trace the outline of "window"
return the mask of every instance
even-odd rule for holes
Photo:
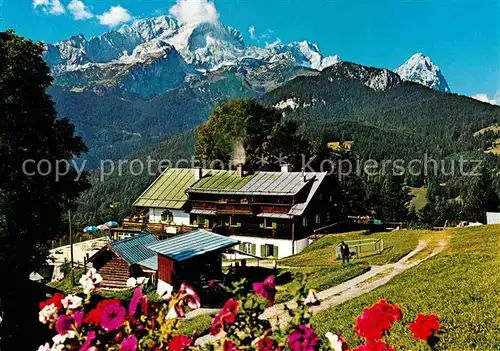
[[[316,224],[320,224],[321,222],[321,217],[319,213],[318,214],[317,213],[315,217],[316,223]]]
[[[323,199],[323,195],[321,192],[319,195],[319,200],[321,201]]]
[[[261,250],[264,252],[261,252],[261,256],[266,257],[276,257],[277,255],[278,247],[274,245],[266,244],[264,246],[263,244]]]
[[[161,220],[164,221],[173,221],[173,217],[174,219],[172,212],[167,209],[165,209],[161,214]]]
[[[303,227],[307,227],[307,217],[302,217],[302,225]]]
[[[248,242],[245,242],[240,244],[240,251],[241,251],[248,254],[255,255],[256,253],[256,245]]]

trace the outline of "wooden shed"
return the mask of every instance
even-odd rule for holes
[[[150,249],[158,253],[158,279],[174,286],[178,286],[183,282],[187,282],[191,284],[196,284],[202,281],[217,280],[222,279],[222,252],[225,250],[238,244],[237,240],[225,236],[201,229],[196,230],[148,245]]]
[[[108,244],[92,256],[89,260],[101,275],[103,279],[101,286],[107,288],[126,288],[126,280],[131,277],[148,276],[155,275],[157,268],[157,254],[146,246],[158,242],[157,238],[153,233],[148,233],[137,234],[130,238],[115,241]]]

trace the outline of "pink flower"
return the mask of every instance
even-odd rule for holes
[[[101,313],[101,319],[100,321],[101,327],[108,331],[118,329],[124,323],[125,319],[127,313],[125,308],[119,304],[111,304],[105,307],[104,307]]]
[[[69,331],[73,331],[73,325],[74,317],[69,315],[60,315],[56,323],[55,328],[58,334],[62,336],[67,335]]]
[[[73,315],[76,328],[77,327],[81,327],[83,324],[84,316],[84,312],[80,311],[76,311]]]
[[[129,316],[133,316],[136,313],[137,309],[142,297],[142,287],[140,286],[136,288],[135,289],[133,295],[129,304],[128,313]]]
[[[272,275],[263,280],[265,281],[261,283],[253,283],[253,289],[256,294],[262,296],[267,300],[269,301],[271,305],[274,303],[274,300],[276,293],[275,277]]]
[[[195,309],[200,308],[201,304],[200,303],[200,299],[199,297],[192,287],[184,283],[181,285],[179,293],[183,296],[185,302],[191,309]]]
[[[235,344],[231,341],[226,339],[223,344],[223,351],[239,351],[239,350]]]
[[[125,339],[124,339],[120,346],[120,351],[137,351],[138,341],[135,335],[130,335]]]
[[[276,345],[274,341],[270,338],[267,336],[265,336],[265,337],[259,340],[257,344],[258,351],[273,351],[276,349]]]
[[[290,334],[288,338],[288,344],[292,351],[314,351],[319,341],[319,337],[315,334],[315,330],[305,325],[301,325]]]
[[[143,314],[146,315],[148,314],[149,308],[149,300],[147,295],[143,295],[141,299],[141,309]]]
[[[175,335],[170,341],[168,345],[168,347],[169,351],[182,351],[188,348],[191,344],[193,340],[190,338],[184,335]]]
[[[236,319],[238,312],[240,302],[232,298],[226,302],[220,312],[215,316],[212,324],[210,330],[212,335],[217,335],[224,327],[224,325],[230,325],[234,323]]]
[[[92,342],[96,337],[96,333],[93,331],[89,331],[85,340],[79,351],[89,351],[90,349],[90,345]]]

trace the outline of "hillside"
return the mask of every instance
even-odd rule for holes
[[[398,75],[388,71],[347,62],[341,62],[322,71],[319,75],[312,77],[299,77],[266,95],[263,101],[282,110],[286,118],[306,123],[311,135],[321,135],[327,140],[353,140],[353,149],[363,156],[380,159],[389,157],[408,158],[428,153],[437,157],[444,157],[460,151],[480,149],[479,140],[472,137],[473,133],[500,120],[500,107],[480,102],[470,98],[453,94],[440,93],[417,84],[401,80]]]
[[[436,349],[443,350],[492,350],[500,348],[499,333],[499,312],[500,301],[498,291],[500,284],[498,245],[500,238],[500,226],[482,226],[473,228],[456,229],[443,232],[431,232],[435,236],[446,235],[450,236],[450,242],[443,252],[394,278],[387,284],[366,294],[335,307],[319,313],[313,317],[313,322],[322,336],[327,331],[336,332],[352,341],[358,341],[353,329],[356,317],[362,309],[385,297],[389,302],[400,304],[403,312],[403,322],[407,324],[413,320],[417,312],[436,313],[441,317],[442,333],[437,336],[441,339]],[[395,348],[401,350],[424,350],[426,346],[417,343],[406,328],[394,328],[391,335]]]

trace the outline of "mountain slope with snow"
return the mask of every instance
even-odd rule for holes
[[[442,74],[440,69],[437,65],[433,64],[430,58],[420,53],[416,53],[402,65],[394,71],[399,74],[402,79],[418,83],[438,91],[445,92],[449,92],[451,91],[446,80]]]
[[[321,70],[340,61],[339,56],[323,57],[317,45],[305,41],[263,48],[256,46],[246,45],[240,32],[219,22],[209,22],[193,24],[181,24],[176,18],[169,16],[162,16],[154,18],[138,20],[131,24],[89,39],[80,34],[59,43],[46,45],[45,59],[51,68],[56,84],[75,91],[86,90],[101,91],[111,88],[134,93],[143,98],[148,98],[174,88],[195,77],[204,77],[208,72],[212,72],[228,66],[236,66],[255,78],[256,74],[264,74],[256,79],[259,83],[259,89],[266,86],[276,87],[279,83],[271,78],[271,82],[264,82],[269,72],[283,67],[287,69],[292,66]],[[151,82],[158,88],[165,87],[166,90],[158,89],[130,89],[123,81],[127,82],[163,79],[169,75],[186,79],[169,79],[173,84],[162,84],[158,82]],[[147,74],[145,78],[140,76],[142,72],[156,72],[158,76]],[[169,58],[175,62],[166,64]],[[282,76],[288,76],[285,71]]]

